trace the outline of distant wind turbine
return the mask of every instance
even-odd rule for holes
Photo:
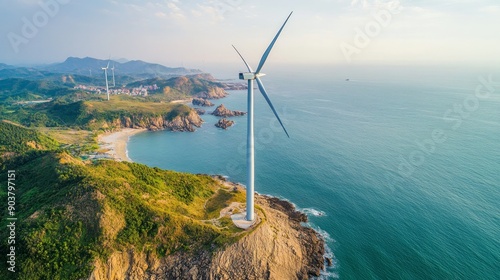
[[[272,110],[287,136],[290,137],[270,100],[268,95],[260,78],[266,74],[260,72],[266,61],[274,45],[287,22],[293,12],[291,12],[278,32],[264,53],[261,59],[256,71],[253,70],[233,44],[233,47],[241,58],[246,66],[249,72],[239,73],[239,79],[246,80],[248,81],[248,105],[247,136],[247,175],[246,198],[246,221],[254,221],[254,121],[253,117],[254,105],[253,81],[256,80],[260,91],[263,96]]]
[[[109,93],[108,78],[108,74],[107,71],[109,67],[110,61],[109,63],[109,59],[108,62],[107,66],[102,68],[102,70],[104,70],[105,79],[106,85],[107,99],[109,102],[110,98]]]
[[[112,72],[112,75],[113,87],[117,86],[115,84],[115,72],[114,74],[115,67],[115,63],[113,63],[113,67],[111,68]]]

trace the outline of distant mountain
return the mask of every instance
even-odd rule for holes
[[[47,73],[43,73],[42,71],[32,68],[21,67],[9,66],[8,65],[4,67],[0,66],[0,79],[13,78],[22,78],[37,79],[41,79],[46,78]]]
[[[225,97],[227,94],[224,90],[225,84],[218,82],[209,74],[204,74],[202,75],[192,75],[177,77],[173,77],[168,79],[160,78],[155,78],[134,82],[127,85],[129,87],[137,87],[156,84],[164,95],[177,94],[178,96],[183,95],[187,97],[192,97],[192,96],[211,99],[216,99]]]
[[[125,75],[141,77],[175,76],[200,73],[202,71],[195,69],[189,69],[181,67],[173,68],[154,63],[150,63],[139,60],[130,61],[122,63],[123,59],[118,61],[110,60],[109,64],[110,69],[114,64],[115,70],[115,75]],[[83,58],[69,57],[64,62],[50,65],[48,66],[44,66],[41,70],[58,73],[86,75],[88,76],[101,75],[103,66],[105,68],[109,61],[87,57]]]

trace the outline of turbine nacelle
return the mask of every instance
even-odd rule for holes
[[[245,72],[243,73],[239,73],[239,79],[244,80],[254,80],[258,78],[267,75],[263,73],[256,73],[258,74],[251,72]]]

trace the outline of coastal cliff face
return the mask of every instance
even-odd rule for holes
[[[263,209],[259,213],[261,223],[250,233],[235,243],[215,252],[203,251],[192,254],[184,252],[161,258],[142,252],[138,252],[133,249],[123,252],[115,252],[105,261],[97,260],[89,280],[140,279],[265,279],[307,279],[313,276],[319,276],[324,266],[324,242],[314,230],[300,225],[308,219],[304,214],[296,211],[290,203],[274,198],[256,195],[256,203]]]
[[[207,90],[196,94],[197,97],[205,99],[218,99],[226,97],[227,95],[226,91],[222,88],[218,87],[212,87]]]
[[[154,131],[164,129],[174,131],[187,131],[191,132],[195,131],[195,127],[199,127],[202,125],[203,121],[195,110],[192,110],[188,113],[183,115],[179,115],[170,120],[169,121],[168,116],[161,115],[159,116],[143,116],[141,115],[125,116],[115,119],[110,122],[105,122],[101,124],[101,128],[115,130],[113,129],[130,128],[145,128]]]

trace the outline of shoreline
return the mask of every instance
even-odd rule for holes
[[[103,153],[108,155],[112,158],[119,161],[124,161],[133,162],[128,156],[127,144],[128,144],[129,137],[142,132],[149,131],[145,128],[137,129],[129,128],[125,128],[117,131],[104,133],[98,136],[98,142],[100,149],[105,151]]]

